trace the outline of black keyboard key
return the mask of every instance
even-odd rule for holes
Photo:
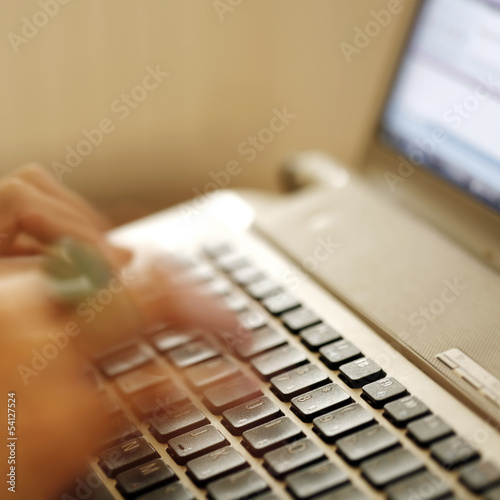
[[[230,408],[234,407],[252,399],[256,398],[262,394],[260,388],[256,385],[254,381],[245,376],[241,376],[208,389],[204,393],[204,401],[206,405],[213,413],[218,415]]]
[[[62,499],[76,499],[85,498],[85,500],[113,500],[113,497],[99,477],[90,467],[86,466],[84,468],[78,476],[76,480],[74,480],[64,488],[64,491],[60,491],[57,495],[52,498]]]
[[[263,279],[252,283],[245,287],[248,294],[257,300],[262,300],[281,291],[280,286],[273,281],[269,279]]]
[[[410,395],[386,404],[384,407],[384,415],[395,425],[399,427],[404,427],[410,422],[428,414],[429,410],[426,405],[415,396]]]
[[[361,464],[361,469],[363,474],[372,485],[377,488],[381,488],[397,480],[401,479],[418,471],[424,469],[424,465],[420,459],[415,456],[408,450],[402,448],[398,448],[382,455],[368,460]]]
[[[111,447],[137,437],[141,436],[141,432],[139,430],[122,412],[112,417],[108,417],[105,422],[103,432],[103,436],[96,445],[96,449],[100,450]]]
[[[337,441],[337,451],[350,463],[355,465],[366,459],[395,447],[399,444],[397,437],[380,425],[375,425],[345,437]]]
[[[156,458],[159,456],[155,449],[143,438],[139,437],[120,444],[101,452],[99,456],[99,465],[107,475],[112,477],[121,472],[132,467],[139,465]]]
[[[325,461],[311,466],[297,472],[290,474],[286,479],[287,487],[295,499],[301,500],[313,498],[320,494],[336,488],[347,483],[348,479],[346,474],[331,462]]]
[[[312,351],[317,351],[321,347],[325,345],[341,339],[340,333],[324,323],[320,323],[320,324],[306,329],[300,332],[301,341]]]
[[[280,500],[280,498],[273,492],[272,491],[268,491],[268,492],[261,494],[255,497],[252,497],[252,500]]]
[[[374,422],[373,416],[358,404],[355,403],[318,417],[313,420],[315,429],[325,442],[332,442],[337,440],[346,435],[368,426]]]
[[[297,308],[301,306],[301,304],[296,297],[287,292],[283,291],[268,297],[262,301],[262,305],[265,307],[268,312],[274,315],[280,315],[284,313]]]
[[[159,417],[163,415],[171,409],[187,401],[187,393],[178,386],[170,382],[169,384],[140,393],[131,398],[131,406],[135,414],[142,419],[149,416]]]
[[[139,494],[160,486],[174,480],[176,477],[173,471],[160,459],[156,459],[123,472],[116,476],[117,488],[126,498],[134,498]]]
[[[241,435],[244,431],[270,421],[282,415],[281,411],[268,397],[262,396],[261,397],[227,410],[223,414],[222,424],[234,435]]]
[[[361,358],[340,366],[340,373],[339,377],[348,385],[353,388],[359,388],[371,382],[384,377],[385,373],[372,359],[364,357],[366,358]]]
[[[235,348],[237,356],[243,359],[249,359],[257,355],[274,348],[285,344],[287,340],[285,334],[280,331],[266,327],[265,327],[258,330],[254,331],[250,342],[237,344]]]
[[[175,331],[165,331],[153,336],[151,340],[152,344],[159,352],[163,353],[182,346],[194,340],[200,336],[201,332],[196,330],[186,330],[184,331],[179,330]]]
[[[389,500],[439,500],[452,493],[446,483],[441,479],[427,471],[426,471],[402,480],[390,486],[386,490]]]
[[[321,319],[311,310],[305,307],[300,307],[284,314],[280,316],[286,328],[293,333],[297,333],[306,328],[314,325],[321,322]]]
[[[193,494],[186,489],[180,482],[173,482],[159,489],[156,489],[137,498],[137,500],[194,500]]]
[[[225,272],[230,273],[236,270],[245,267],[249,267],[250,263],[243,255],[236,253],[230,252],[223,254],[217,258],[215,262],[218,267]]]
[[[351,485],[347,485],[316,497],[315,496],[315,500],[368,500],[368,497],[367,497],[357,489]]]
[[[306,355],[301,351],[289,345],[284,345],[284,346],[276,348],[266,353],[260,355],[254,358],[251,363],[256,372],[264,379],[268,380],[274,376],[308,362]]]
[[[360,350],[350,342],[346,340],[340,340],[324,346],[319,349],[321,360],[329,367],[333,369],[337,369],[342,365],[346,363],[362,356],[362,354]]]
[[[294,397],[330,382],[328,375],[313,364],[305,364],[276,376],[271,379],[271,383],[272,389],[282,401],[289,401]]]
[[[226,357],[219,357],[204,362],[186,369],[184,373],[190,385],[195,389],[203,389],[210,386],[237,375],[241,373],[237,365],[232,361]]]
[[[106,377],[113,377],[134,369],[150,362],[153,358],[153,353],[149,347],[141,345],[130,345],[108,355],[104,358],[99,360],[97,364]]]
[[[436,443],[431,446],[431,454],[445,469],[454,469],[471,461],[479,458],[479,454],[469,443],[459,436],[452,436]]]
[[[231,446],[227,446],[195,459],[188,462],[186,466],[190,477],[197,485],[201,487],[224,476],[238,471],[248,466],[248,464],[242,456]]]
[[[292,399],[292,404],[291,408],[303,421],[310,422],[313,418],[346,405],[353,402],[350,396],[341,388],[337,384],[331,383]]]
[[[407,395],[408,393],[405,387],[392,377],[387,377],[368,384],[363,387],[363,398],[371,404],[375,408],[381,408],[386,404]]]
[[[153,415],[148,421],[150,431],[157,441],[164,443],[171,438],[195,429],[209,423],[208,419],[197,407],[190,403],[184,405],[166,410],[158,415]]]
[[[249,309],[244,311],[238,315],[239,322],[244,329],[249,330],[256,330],[263,327],[267,325],[268,318],[266,316],[263,312],[254,308]]]
[[[286,445],[275,450],[269,452],[264,455],[264,461],[265,465],[274,477],[281,478],[305,466],[310,465],[325,458],[324,453],[317,445],[310,440],[305,438]]]
[[[184,464],[193,459],[222,447],[228,444],[226,439],[213,425],[209,424],[189,432],[180,435],[169,440],[167,451],[174,459],[179,464]]]
[[[253,266],[248,266],[238,269],[231,273],[231,277],[234,282],[241,286],[245,286],[260,280],[264,277],[264,273],[259,269]]]
[[[496,487],[492,489],[485,493],[485,497],[484,495],[485,500],[500,500],[500,487]]]
[[[217,349],[204,340],[195,340],[168,352],[168,357],[177,368],[186,368],[218,356],[220,354]]]
[[[412,440],[414,440],[419,446],[426,447],[430,445],[436,441],[453,434],[453,431],[449,425],[441,419],[443,418],[436,415],[429,415],[408,424],[408,434]]]
[[[169,381],[169,377],[165,369],[159,365],[153,363],[123,374],[115,378],[115,382],[118,389],[124,396],[129,396],[133,394],[165,383]]]
[[[241,471],[213,482],[207,486],[208,497],[212,500],[237,500],[249,498],[267,490],[269,485],[255,472],[251,469],[245,469]]]
[[[253,455],[259,457],[283,444],[303,437],[302,430],[287,417],[281,417],[244,432],[242,443]]]
[[[461,470],[459,478],[462,483],[471,491],[478,494],[483,492],[500,483],[500,470],[497,466],[490,462],[476,462],[465,467]]]

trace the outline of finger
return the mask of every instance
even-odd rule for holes
[[[104,235],[92,225],[74,209],[47,195],[20,179],[9,179],[0,185],[0,234],[5,235],[0,248],[0,254],[8,254],[16,238],[23,232],[44,244],[50,244],[65,236],[70,236],[92,244],[101,250],[107,258],[113,261],[114,257],[114,251],[106,241]]]
[[[110,226],[109,221],[102,215],[89,203],[85,199],[56,181],[54,177],[47,172],[41,165],[34,163],[28,163],[21,167],[16,176],[31,184],[46,194],[55,198],[71,207],[86,217],[91,224],[101,231],[109,230]]]

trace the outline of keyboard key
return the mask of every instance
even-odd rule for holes
[[[220,384],[208,389],[204,393],[204,401],[206,405],[213,413],[218,415],[228,409],[260,396],[262,392],[255,382],[245,376],[242,376],[225,383]]]
[[[303,421],[310,422],[313,418],[346,405],[353,402],[349,394],[348,394],[336,384],[331,383],[292,399],[292,404],[291,408]]]
[[[278,478],[282,478],[287,475],[305,466],[319,461],[325,458],[323,451],[309,439],[301,439],[294,442],[269,452],[264,455],[264,463],[272,475]]]
[[[297,333],[306,328],[314,325],[321,322],[321,319],[314,312],[309,309],[305,307],[300,307],[284,314],[280,316],[281,319],[287,329],[293,333]]]
[[[210,386],[241,373],[237,365],[229,359],[225,357],[219,357],[204,362],[186,369],[184,373],[189,384],[195,389],[203,389]]]
[[[227,446],[205,455],[190,461],[187,463],[188,475],[197,485],[201,487],[210,482],[218,479],[224,476],[238,471],[248,466],[248,464],[242,456],[231,446]]]
[[[397,437],[380,425],[375,425],[345,437],[337,441],[337,451],[350,463],[355,465],[364,460],[395,447],[399,444]]]
[[[236,271],[238,269],[251,265],[249,261],[245,257],[240,254],[234,253],[225,253],[220,256],[216,258],[215,262],[218,267],[223,271],[229,273]]]
[[[152,363],[142,368],[139,368],[116,377],[115,382],[118,389],[124,396],[126,396],[163,384],[169,380],[169,376],[164,368],[157,364]]]
[[[186,489],[180,482],[173,482],[161,488],[140,496],[136,500],[194,500],[193,494]]]
[[[238,317],[240,323],[243,328],[247,330],[256,330],[263,327],[267,325],[268,318],[266,316],[263,312],[254,308],[251,308],[239,314]]]
[[[136,437],[142,436],[139,430],[122,412],[117,415],[106,419],[105,426],[102,439],[96,444],[96,449],[101,450],[127,441]]]
[[[320,496],[315,497],[315,500],[368,500],[368,498],[362,493],[351,485],[348,485],[332,491],[326,493]]]
[[[156,459],[123,472],[116,476],[117,488],[126,498],[135,497],[139,494],[172,481],[176,478],[174,472],[160,459]]]
[[[454,469],[475,459],[479,458],[478,452],[467,442],[462,438],[458,436],[452,436],[436,443],[431,446],[431,454],[441,465],[447,469]]]
[[[348,385],[353,388],[359,388],[367,384],[385,376],[385,373],[372,359],[364,357],[350,362],[339,367],[340,373],[339,377]]]
[[[341,339],[340,333],[324,323],[321,323],[317,325],[304,330],[300,332],[301,341],[312,351],[316,351],[322,346]]]
[[[249,307],[250,301],[248,297],[242,293],[234,291],[228,295],[224,297],[224,301],[227,308],[232,311],[238,313],[243,311]]]
[[[399,481],[393,485],[388,487],[386,491],[388,496],[389,500],[436,500],[441,499],[451,493],[450,489],[444,481],[436,476],[427,471],[414,475],[406,479]]]
[[[384,406],[384,415],[395,425],[399,427],[404,427],[411,421],[415,420],[429,413],[429,410],[426,405],[414,396],[410,395],[389,403]]]
[[[218,480],[211,483],[207,486],[208,497],[212,500],[237,500],[249,498],[267,490],[269,485],[255,472],[251,469],[245,469],[241,471],[224,478]]]
[[[280,500],[280,498],[273,492],[272,491],[268,491],[268,492],[261,494],[255,497],[252,497],[252,500]]]
[[[237,356],[243,359],[249,359],[257,355],[286,343],[286,335],[280,331],[266,327],[265,327],[253,332],[252,341],[245,343],[237,344],[235,348]]]
[[[278,396],[283,401],[288,401],[294,397],[325,384],[330,381],[327,374],[321,370],[316,366],[312,364],[306,364],[276,376],[271,379],[271,388]]]
[[[201,332],[197,330],[187,330],[185,331],[170,331],[162,332],[152,337],[151,341],[153,345],[159,352],[163,353],[179,347],[188,343],[200,336]]]
[[[366,427],[374,422],[373,416],[358,404],[355,403],[348,406],[333,411],[324,415],[318,417],[313,420],[315,429],[325,442],[333,442],[346,435]]]
[[[178,406],[187,401],[187,393],[178,386],[172,383],[170,383],[163,386],[151,389],[138,394],[131,398],[131,406],[135,414],[142,419],[151,415],[158,417],[164,415],[170,408]]]
[[[485,497],[484,495],[485,500],[500,500],[500,487],[495,487],[497,488],[494,488],[485,493]]]
[[[236,283],[241,286],[245,286],[260,280],[264,277],[264,273],[259,269],[253,266],[248,266],[238,269],[231,273],[231,279]]]
[[[193,265],[187,269],[186,274],[187,279],[200,283],[201,282],[206,282],[215,278],[216,276],[216,272],[213,266],[207,262],[198,262]]]
[[[65,489],[52,498],[65,499],[79,499],[84,497],[87,500],[113,500],[113,497],[96,473],[89,467],[85,466],[76,480],[72,481]],[[84,486],[89,488],[85,491]]]
[[[209,294],[221,296],[225,296],[229,295],[232,291],[233,287],[230,281],[224,277],[218,276],[205,284],[202,290]]]
[[[298,439],[303,436],[302,430],[287,417],[281,417],[244,432],[242,444],[255,456],[259,457],[285,443]]]
[[[280,315],[293,309],[295,309],[301,306],[301,304],[296,297],[287,292],[283,291],[272,295],[263,300],[262,304],[266,309],[270,313],[274,315]]]
[[[114,377],[121,374],[139,367],[150,362],[153,358],[153,352],[146,346],[130,345],[113,353],[98,361],[98,365],[103,374],[109,377]]]
[[[289,345],[284,345],[254,358],[251,363],[256,372],[260,375],[261,378],[268,380],[274,376],[308,362],[306,355],[301,351]]]
[[[426,447],[436,441],[453,434],[453,431],[450,426],[443,421],[438,415],[429,415],[408,424],[408,434],[410,438],[416,442],[419,446]]]
[[[465,467],[461,470],[459,478],[462,483],[471,491],[478,494],[500,483],[500,469],[491,462],[476,462]]]
[[[289,475],[286,479],[287,487],[292,494],[297,499],[309,499],[327,491],[338,487],[347,483],[348,479],[347,475],[336,466],[329,461],[325,461]]]
[[[209,453],[228,444],[226,439],[214,426],[209,424],[189,432],[180,435],[169,440],[167,451],[174,459],[177,463],[182,465],[191,460],[207,453]]]
[[[381,488],[395,481],[403,478],[424,468],[422,461],[407,450],[401,447],[377,457],[366,461],[361,464],[361,469],[363,474],[371,484],[377,488]]]
[[[108,449],[100,453],[99,458],[99,465],[108,476],[113,477],[117,474],[125,470],[144,463],[156,458],[159,456],[155,449],[142,437],[138,437]]]
[[[374,408],[381,408],[386,404],[402,397],[408,394],[405,387],[392,377],[387,377],[368,384],[363,387],[363,392],[362,397],[371,404]]]
[[[273,281],[269,279],[263,279],[252,283],[245,287],[248,294],[257,300],[262,300],[281,291],[281,287]]]
[[[346,340],[341,340],[324,346],[320,348],[320,356],[323,362],[329,367],[333,369],[337,369],[342,365],[346,363],[362,356],[361,351],[350,342]]]
[[[218,356],[220,353],[216,348],[204,340],[195,340],[168,352],[168,357],[173,364],[178,368],[186,368]]]
[[[207,418],[197,407],[190,403],[176,408],[167,409],[159,415],[154,415],[148,422],[150,431],[157,440],[162,443],[166,442],[171,438],[195,429],[209,423]]]
[[[234,435],[241,435],[244,431],[270,421],[282,415],[281,411],[268,397],[262,396],[261,397],[227,410],[223,412],[222,424]]]

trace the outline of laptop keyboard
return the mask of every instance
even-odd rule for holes
[[[245,328],[252,331],[253,344],[234,344],[232,357],[211,343],[202,331],[164,327],[145,333],[142,340],[127,346],[98,361],[96,382],[108,415],[108,434],[96,447],[97,458],[92,465],[110,479],[103,481],[125,499],[158,500],[184,500],[207,497],[213,500],[271,500],[276,498],[357,500],[368,497],[369,490],[393,500],[448,499],[459,497],[450,485],[457,479],[469,492],[488,499],[500,499],[500,469],[482,460],[478,452],[420,400],[367,356],[344,335],[327,324],[313,311],[313,304],[304,304],[227,244],[208,246],[188,274],[203,284],[206,292],[221,295]],[[112,498],[99,479],[93,491],[93,500]],[[327,457],[326,450],[334,451],[338,461]],[[425,450],[425,458],[414,452],[414,448]],[[293,337],[308,349],[299,349]],[[360,476],[367,486],[359,489]],[[408,438],[401,440],[401,428]],[[280,327],[270,318],[279,319]]]

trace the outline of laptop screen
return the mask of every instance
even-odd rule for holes
[[[383,115],[381,127],[381,139],[402,153],[413,165],[426,167],[475,196],[500,212],[500,0],[427,0],[421,10],[400,67]]]

